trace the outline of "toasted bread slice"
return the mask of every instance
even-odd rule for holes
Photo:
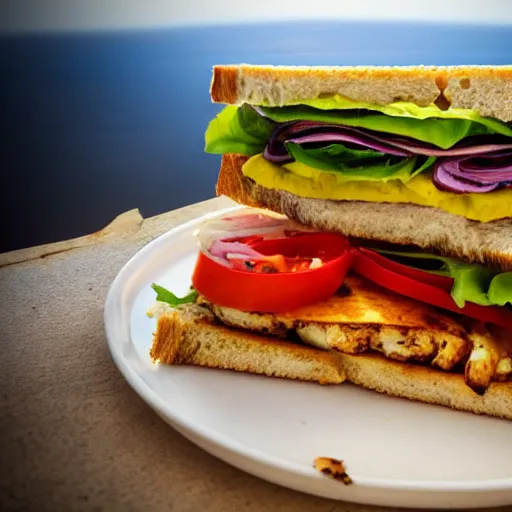
[[[153,360],[168,364],[187,364],[260,374],[268,376],[307,381],[313,381],[323,384],[337,384],[346,379],[339,358],[328,352],[320,351],[310,347],[269,338],[268,339],[230,329],[216,324],[213,315],[206,309],[196,305],[190,305],[159,317],[150,354]]]
[[[512,120],[512,66],[464,66],[442,67],[427,66],[393,67],[362,66],[358,67],[330,67],[258,66],[242,64],[238,65],[214,66],[210,90],[211,97],[214,102],[233,104],[249,103],[255,105],[281,106],[299,103],[303,100],[336,94],[358,101],[378,105],[385,105],[400,101],[412,102],[420,106],[437,105],[443,109],[451,107],[475,110],[483,116],[488,116],[507,122]]]
[[[487,265],[503,272],[512,271],[512,219],[504,219],[485,223],[469,220],[461,216],[454,215],[436,208],[409,204],[378,203],[359,201],[339,201],[303,198],[285,191],[264,188],[242,174],[242,166],[248,158],[240,155],[227,154],[222,157],[221,167],[216,188],[217,195],[226,195],[238,203],[253,207],[266,208],[285,215],[303,224],[320,230],[340,232],[348,236],[363,239],[376,240],[405,245],[413,245],[448,256]]]
[[[424,366],[394,361],[372,353],[350,355],[332,351],[326,351],[226,327],[216,323],[212,314],[205,308],[195,305],[187,305],[159,317],[150,354],[153,360],[168,365],[191,365],[230,370],[283,378],[317,382],[323,384],[337,384],[347,380],[362,387],[390,395],[431,404],[436,404],[467,412],[499,417],[512,420],[512,382],[502,383],[492,382],[484,395],[478,395],[466,385],[462,374],[444,372]]]

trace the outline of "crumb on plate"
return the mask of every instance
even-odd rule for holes
[[[337,459],[326,457],[317,457],[314,461],[314,465],[315,469],[327,476],[335,480],[343,482],[345,485],[349,485],[353,483],[352,479],[350,477],[347,473],[345,469],[343,461]]]

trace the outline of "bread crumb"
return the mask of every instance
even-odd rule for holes
[[[335,480],[343,482],[345,485],[349,485],[353,483],[352,479],[350,477],[347,473],[344,466],[344,462],[340,460],[332,458],[326,457],[317,457],[314,461],[314,466],[316,470],[329,477]]]
[[[170,313],[175,309],[167,303],[156,301],[150,307],[145,314],[150,318],[155,318],[157,319],[166,314]]]

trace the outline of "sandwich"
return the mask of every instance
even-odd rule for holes
[[[210,90],[212,102],[225,104],[205,130],[205,152],[222,156],[216,191],[244,206],[238,213],[206,222],[198,232],[198,255],[188,295],[181,297],[154,283],[157,301],[148,314],[157,318],[150,355],[153,361],[169,365],[186,364],[332,385],[347,382],[391,396],[512,420],[512,66],[424,67],[282,67],[241,65],[214,67]]]

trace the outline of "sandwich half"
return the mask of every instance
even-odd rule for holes
[[[351,236],[389,241],[438,251],[445,255],[493,266],[504,271],[512,270],[512,98],[512,67],[445,67],[303,68],[240,65],[214,67],[211,88],[212,101],[229,104],[210,124],[206,133],[206,152],[224,155],[216,192],[244,204],[270,208],[318,229],[338,230]]]
[[[152,360],[169,365],[185,364],[330,384],[349,382],[381,393],[512,420],[512,67],[467,67],[349,68],[245,66],[215,66],[210,90],[212,101],[228,105],[208,124],[205,151],[222,155],[216,192],[249,207],[238,214],[207,223],[198,233],[199,249],[190,294],[182,299],[155,283],[157,301],[148,314],[157,318],[151,353]]]

